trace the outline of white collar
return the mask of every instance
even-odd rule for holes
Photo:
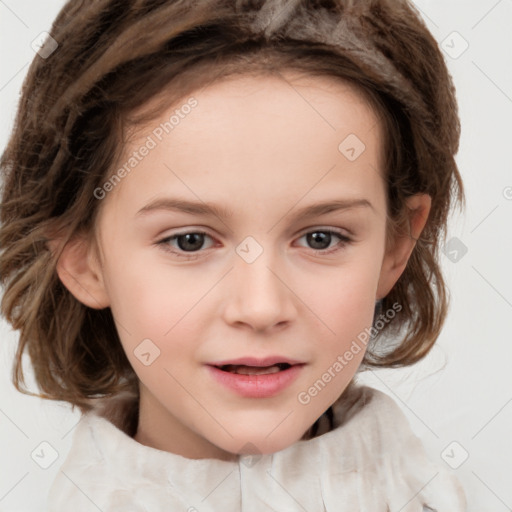
[[[333,406],[337,428],[308,440],[300,441],[282,451],[268,455],[240,457],[238,461],[225,461],[214,459],[190,459],[140,444],[106,419],[90,412],[85,414],[76,429],[69,454],[52,486],[49,499],[50,512],[77,507],[77,501],[93,503],[103,512],[126,510],[155,512],[173,510],[208,512],[218,511],[241,512],[285,511],[332,512],[350,511],[373,512],[396,510],[403,512],[421,512],[431,510],[439,512],[464,512],[466,499],[458,481],[449,473],[429,460],[419,439],[413,434],[403,413],[391,398],[379,391],[365,386],[358,386],[358,400],[352,404],[340,403]]]

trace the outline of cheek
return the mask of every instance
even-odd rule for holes
[[[366,326],[372,319],[379,276],[380,264],[372,255],[359,254],[358,257],[321,275],[317,275],[315,280],[306,280],[303,290],[307,290],[308,304],[313,303],[321,318],[325,319],[327,324],[350,326]]]
[[[112,303],[111,308],[115,318],[125,326],[127,331],[136,333],[144,336],[161,338],[195,307],[211,286],[209,276],[195,275],[189,271],[177,267],[173,269],[163,263],[163,258],[156,261],[154,257],[150,258],[143,255],[139,257],[126,258],[120,265],[110,265],[107,270],[108,278],[108,292]]]
[[[312,310],[322,312],[318,315],[323,321],[325,335],[316,338],[316,379],[311,383],[311,387],[304,391],[311,403],[314,414],[321,414],[326,407],[334,402],[341,394],[357,371],[364,356],[369,338],[368,331],[372,324],[375,308],[375,297],[378,280],[379,268],[373,257],[361,255],[359,259],[337,269],[327,278],[323,280],[324,286],[315,287],[315,291],[310,293]]]

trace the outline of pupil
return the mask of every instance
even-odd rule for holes
[[[182,250],[186,251],[188,250],[193,251],[201,248],[203,241],[203,235],[200,233],[192,233],[188,234],[182,235],[178,237],[178,245]],[[181,242],[185,239],[185,243]]]
[[[324,232],[315,232],[307,235],[308,237],[308,243],[310,243],[314,249],[323,249],[327,248],[330,244],[331,240],[331,234]],[[314,245],[320,242],[320,248]]]

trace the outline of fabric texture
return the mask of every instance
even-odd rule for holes
[[[466,510],[466,499],[462,487],[451,471],[429,459],[419,438],[414,435],[404,414],[395,402],[386,394],[366,386],[352,387],[346,401],[337,402],[333,407],[335,428],[310,439],[299,441],[286,449],[273,454],[240,456],[237,461],[223,461],[215,459],[191,459],[142,445],[105,417],[93,412],[84,414],[75,431],[70,451],[49,491],[47,511],[158,512],[168,511],[198,512],[263,512],[267,511],[348,512],[462,512]]]

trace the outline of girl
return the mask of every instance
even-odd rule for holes
[[[22,353],[28,349],[42,398],[67,401],[83,413],[69,454],[50,490],[47,510],[258,511],[262,510],[451,512],[465,510],[464,492],[454,477],[430,461],[397,405],[386,395],[355,382],[357,372],[374,367],[411,366],[429,352],[439,334],[447,309],[446,292],[437,257],[452,202],[462,199],[462,184],[454,159],[460,134],[453,86],[437,44],[407,0],[197,0],[98,0],[65,4],[26,79],[13,133],[2,159],[3,185],[0,274],[4,289],[2,313],[21,334],[13,381],[23,393]]]

